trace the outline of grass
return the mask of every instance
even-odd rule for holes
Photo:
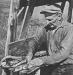
[[[0,0],[0,60],[4,57],[5,51],[4,51],[6,39],[7,29],[8,26],[7,25],[9,13],[10,4],[10,0]],[[1,73],[1,66],[0,68],[0,75]],[[15,1],[17,0],[13,0]]]

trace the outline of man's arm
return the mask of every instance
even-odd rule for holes
[[[51,55],[52,56],[48,56],[40,57],[41,60],[42,58],[43,63],[46,64],[52,64],[61,62],[61,61],[66,59],[66,57],[67,59],[72,49],[73,40],[72,42],[73,38],[73,27],[71,27],[69,32],[67,34],[63,41],[61,43],[62,48],[63,49],[59,50],[60,51],[56,53]]]

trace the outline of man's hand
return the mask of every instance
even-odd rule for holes
[[[37,58],[36,58],[32,60],[28,63],[28,67],[29,69],[33,67],[38,67],[42,65],[43,65],[43,61],[41,59]]]
[[[5,57],[0,61],[2,62],[6,60],[21,60],[22,58],[21,57],[11,56],[7,56]]]
[[[11,56],[8,56],[4,57],[1,61],[1,66],[4,67],[10,67],[10,65],[12,65],[16,64],[20,61],[21,61],[22,58],[20,57]]]

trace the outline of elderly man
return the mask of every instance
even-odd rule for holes
[[[57,14],[50,16],[52,17],[47,18],[52,25],[56,26],[56,29],[52,30],[48,31],[50,30],[47,31],[47,34],[48,38],[47,36],[48,41],[47,39],[48,43],[48,54],[50,54],[45,56],[39,57],[34,59],[29,62],[29,66],[28,66],[30,69],[31,65],[34,66],[48,65],[55,65],[53,64],[59,65],[55,67],[59,67],[57,68],[56,68],[53,66],[51,68],[51,70],[55,70],[51,72],[50,70],[49,72],[50,67],[49,66],[47,70],[47,66],[44,70],[44,68],[41,69],[41,75],[49,75],[47,74],[52,75],[66,75],[64,74],[69,75],[73,75],[72,70],[73,72],[73,67],[72,69],[73,63],[73,49],[72,51],[73,47],[73,40],[72,42],[73,38],[73,25],[64,20],[63,21],[62,14],[63,13],[55,13]],[[48,29],[48,26],[46,27],[44,28],[47,29]],[[62,66],[59,66],[60,64]],[[53,69],[55,68],[56,70]]]

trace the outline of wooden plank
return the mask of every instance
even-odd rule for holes
[[[11,35],[10,30],[10,26],[12,19],[12,12],[13,0],[11,0],[10,9],[8,21],[8,25],[7,38],[5,48],[5,56],[9,55],[8,54],[8,46],[10,42],[10,37]],[[3,69],[2,71],[2,75],[7,75],[4,71]]]
[[[70,1],[68,0],[30,0],[30,7],[32,5],[36,6],[40,6],[50,4],[54,4],[59,2]],[[20,0],[20,4],[19,8],[21,8],[23,6],[27,6],[28,2],[27,4],[27,0]]]

